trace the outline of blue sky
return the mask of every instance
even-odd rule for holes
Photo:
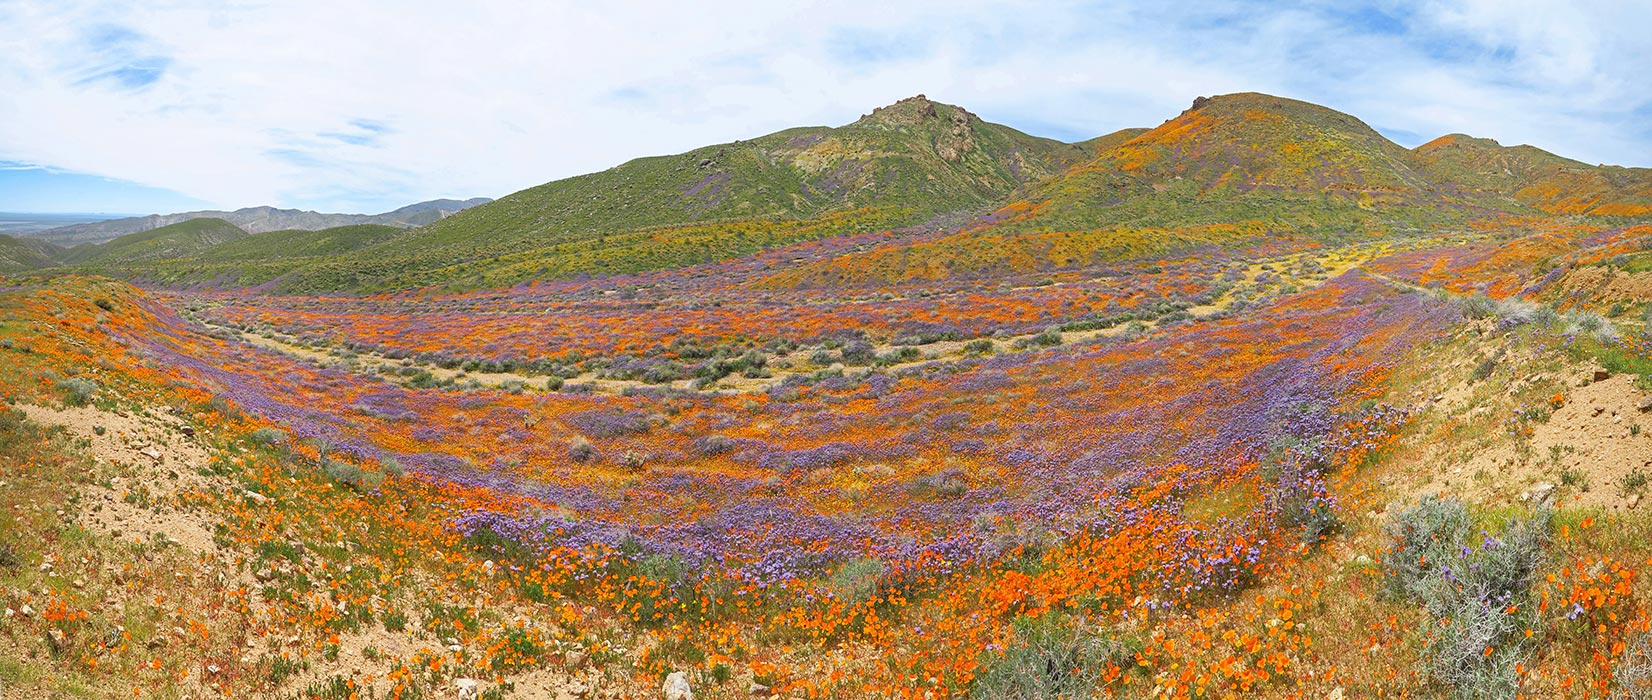
[[[1453,131],[1532,145],[1585,161],[1652,167],[1652,94],[1643,88],[1652,69],[1652,3],[1447,0],[1424,2],[1252,2],[1244,0],[1015,3],[982,1],[779,3],[623,3],[479,2],[463,6],[420,0],[129,3],[64,0],[0,0],[0,195],[0,211],[106,211],[142,213],[269,204],[329,211],[375,212],[434,197],[498,196],[550,180],[605,168],[625,160],[749,137],[796,125],[846,123],[873,108],[920,92],[1038,135],[1073,140],[1171,118],[1199,95],[1254,90],[1313,101],[1354,114],[1407,147]]]

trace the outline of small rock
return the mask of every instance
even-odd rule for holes
[[[1641,399],[1637,404],[1638,410],[1643,412],[1652,411],[1652,396],[1648,396]]]
[[[584,697],[590,693],[591,687],[585,683],[578,681],[571,681],[565,688],[569,694],[575,697]]]
[[[267,568],[257,570],[254,575],[256,579],[262,582],[268,582],[274,578],[274,572]]]
[[[461,700],[476,700],[478,696],[478,681],[474,679],[464,678],[458,678],[454,681],[458,699]]]
[[[1363,565],[1368,565],[1372,563],[1372,559],[1368,555],[1360,554],[1354,560],[1356,564]]]
[[[1611,374],[1609,371],[1602,369],[1598,369],[1593,372],[1593,381],[1603,381],[1610,378]]]
[[[67,642],[65,633],[55,628],[48,631],[47,638],[53,650],[59,652],[66,648]]]
[[[1330,692],[1326,697],[1326,700],[1344,700],[1344,689],[1341,687],[1337,687]]]
[[[140,450],[139,453],[150,458],[150,459],[158,461],[162,459],[162,453],[151,445]]]
[[[496,564],[492,559],[483,561],[482,567],[484,574],[490,577],[494,576],[496,572]]]
[[[1551,498],[1556,487],[1553,483],[1541,482],[1534,485],[1521,496],[1521,501],[1528,501],[1536,503],[1547,503]]]
[[[582,651],[575,650],[566,652],[563,657],[565,667],[571,670],[576,670],[582,668],[588,660],[588,655]]]
[[[252,501],[257,504],[262,505],[268,503],[269,499],[267,496],[253,491],[245,490],[242,495],[247,499]]]
[[[686,672],[677,671],[668,675],[662,687],[663,700],[693,700],[693,695]]]
[[[768,697],[772,692],[770,687],[754,682],[749,686],[748,693],[754,697]]]
[[[196,431],[193,427],[188,425],[185,425],[180,428],[180,430],[184,436],[192,438],[196,436]]]
[[[34,613],[33,609],[27,604],[22,604],[19,610],[19,614],[23,617],[27,618],[32,616]]]

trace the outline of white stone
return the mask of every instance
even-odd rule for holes
[[[686,672],[678,671],[668,675],[662,687],[663,700],[693,700],[693,695]]]
[[[464,678],[458,678],[454,681],[457,694],[458,700],[476,700],[478,696],[478,681],[474,679]]]

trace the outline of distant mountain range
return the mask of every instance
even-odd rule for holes
[[[333,214],[265,206],[244,208],[233,211],[198,211],[124,218],[69,225],[35,231],[18,231],[13,233],[67,247],[88,243],[101,243],[126,235],[145,232],[190,220],[208,218],[223,220],[248,233],[282,230],[318,230],[350,225],[375,224],[404,228],[422,226],[468,208],[494,201],[489,198],[480,197],[465,200],[439,199],[417,203],[376,215]]]

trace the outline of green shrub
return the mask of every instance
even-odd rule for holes
[[[1471,319],[1484,319],[1493,316],[1497,310],[1497,303],[1483,293],[1478,293],[1464,299],[1459,304],[1464,317]]]
[[[1552,507],[1541,503],[1528,517],[1512,520],[1500,537],[1488,535],[1477,546],[1467,540],[1472,525],[1462,502],[1426,495],[1418,505],[1397,512],[1386,529],[1394,544],[1383,557],[1391,592],[1420,603],[1434,620],[1424,641],[1423,660],[1432,675],[1458,698],[1516,698],[1519,693],[1518,667],[1527,662],[1531,649],[1523,630],[1537,626],[1530,589],[1550,535]]]
[[[361,491],[377,488],[382,482],[382,474],[365,471],[359,466],[351,463],[332,460],[326,460],[323,465],[325,472],[334,480],[345,485],[354,490]]]
[[[266,447],[274,447],[285,443],[289,440],[287,432],[272,428],[259,428],[251,433],[248,438],[253,444]]]
[[[857,604],[871,599],[879,590],[886,568],[882,561],[876,558],[869,557],[848,561],[830,579],[829,586],[835,597],[847,604]]]
[[[970,697],[997,700],[1076,700],[1102,696],[1109,667],[1127,671],[1136,665],[1134,658],[1141,645],[1102,634],[1084,621],[1067,624],[1051,617],[1035,618],[1020,617],[1014,623],[1016,641],[1000,655],[985,660],[983,672],[975,678],[970,689]]]
[[[96,384],[88,380],[77,377],[58,382],[57,387],[66,392],[65,402],[72,406],[84,406],[91,402],[98,392],[98,388]]]
[[[970,341],[963,346],[963,350],[966,355],[973,356],[984,356],[994,354],[994,345],[992,341],[987,339],[978,339]]]

